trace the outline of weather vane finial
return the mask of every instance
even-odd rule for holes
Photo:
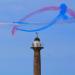
[[[38,38],[38,33],[36,31],[36,35]]]

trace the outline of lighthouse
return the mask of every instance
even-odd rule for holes
[[[32,45],[31,49],[32,48],[34,52],[34,75],[41,75],[41,52],[40,54],[41,50],[42,49],[43,49],[40,39],[38,36],[38,33],[32,44]]]

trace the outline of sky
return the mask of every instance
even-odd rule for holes
[[[44,49],[41,50],[41,66],[42,75],[75,75],[75,23],[70,23],[72,24],[66,23],[62,24],[56,24],[51,27],[48,28],[48,29],[41,31],[39,31],[39,36],[41,40],[42,46],[43,44]],[[33,56],[34,52],[33,51],[30,47],[32,46],[32,41],[33,43],[34,39],[36,36],[35,32],[30,32],[30,33],[17,30],[15,36],[12,36],[11,32],[13,25],[14,24],[0,24],[0,75],[33,75]],[[0,0],[0,22],[13,22],[18,20],[25,16],[29,13],[43,7],[48,6],[58,6],[62,3],[66,3],[67,4],[69,8],[73,9],[75,12],[75,4],[74,6],[75,0]],[[51,15],[56,15],[56,13],[51,13],[50,11]],[[47,18],[45,14],[44,17],[46,17]],[[41,17],[40,18],[41,20]]]

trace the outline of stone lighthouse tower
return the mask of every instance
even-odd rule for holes
[[[34,75],[41,75],[41,54],[40,53],[41,49],[43,49],[42,45],[41,44],[40,40],[38,36],[38,33],[36,39],[35,37],[33,44],[32,42],[32,47],[31,47],[34,51]]]

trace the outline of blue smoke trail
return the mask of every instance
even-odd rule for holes
[[[66,12],[67,12],[67,7],[66,4],[63,3],[60,5],[60,12],[59,12],[59,15],[52,22],[45,26],[38,29],[33,29],[33,30],[25,30],[26,29],[16,28],[17,30],[25,31],[25,32],[37,32],[37,31],[40,31],[43,30],[51,26],[57,22],[58,19],[63,18],[65,20],[68,19],[68,16],[66,15]],[[18,24],[24,24],[23,22],[17,22]],[[26,23],[25,23],[26,24]],[[27,24],[28,24],[28,23]]]
[[[17,28],[17,30],[19,30],[29,32],[35,32],[43,30],[51,26],[57,22],[59,16],[60,18],[61,16],[62,15],[58,15],[51,23],[45,26],[38,29],[28,30]]]

